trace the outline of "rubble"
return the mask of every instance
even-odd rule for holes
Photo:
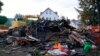
[[[86,55],[84,51],[83,53],[84,47],[86,51],[87,49],[87,47],[85,44],[87,40],[89,40],[87,41],[91,44],[89,45],[87,45],[92,48],[90,48],[91,49],[93,48],[90,46],[93,44],[95,44],[94,41],[90,40],[92,39],[86,38],[84,37],[85,40],[81,39],[82,41],[79,42],[82,42],[81,44],[78,42],[77,41],[73,41],[67,36],[71,34],[72,33],[67,33],[67,35],[62,33],[63,32],[54,32],[54,31],[53,27],[49,26],[47,26],[51,29],[49,31],[49,29],[45,31],[41,32],[39,30],[39,32],[37,31],[36,33],[32,32],[32,33],[28,30],[32,30],[30,31],[35,30],[35,31],[38,29],[32,29],[34,28],[30,29],[27,30],[31,33],[29,34],[25,34],[27,31],[24,30],[24,34],[23,35],[20,31],[20,34],[18,29],[11,33],[11,35],[8,34],[3,32],[4,33],[0,34],[0,56],[56,56],[54,55],[61,56],[84,56]],[[77,39],[79,41],[79,38],[76,38],[73,40]],[[96,48],[98,47],[94,46],[92,46]],[[90,50],[87,52],[90,53],[88,52],[92,50]],[[34,35],[35,34],[37,35]]]

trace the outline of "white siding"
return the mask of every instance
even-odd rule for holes
[[[59,19],[59,17],[56,13],[49,9],[45,10],[40,16],[40,18],[43,18],[47,20],[55,20]]]

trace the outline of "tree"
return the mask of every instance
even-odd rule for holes
[[[1,12],[3,4],[0,0],[0,12]]]
[[[8,18],[4,16],[0,16],[0,24],[5,24],[8,20]]]
[[[99,22],[100,20],[99,15],[100,17],[100,5],[99,7],[100,3],[100,0],[79,0],[79,5],[80,5],[79,9],[75,9],[79,12],[79,18],[80,18],[82,22],[87,23],[85,22],[89,21],[89,24],[94,25],[100,24]]]
[[[61,18],[62,19],[66,19],[63,15]]]
[[[11,25],[11,21],[9,20],[4,24],[6,27],[10,27]]]
[[[15,17],[15,21],[17,18],[18,21],[23,20],[23,16],[20,14],[16,14]]]
[[[8,18],[4,16],[0,16],[0,24],[5,24],[8,20]],[[1,12],[3,4],[0,0],[0,12]]]
[[[79,16],[78,16],[81,20],[82,22],[86,24],[86,20],[89,20],[90,19],[92,14],[90,8],[90,0],[79,0],[80,4],[79,2],[80,7],[79,8],[81,9],[75,9],[79,12]]]

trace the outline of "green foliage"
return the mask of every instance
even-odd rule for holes
[[[100,24],[99,21],[100,23],[100,5],[99,7],[100,3],[100,0],[79,0],[79,9],[75,9],[79,12],[79,16],[78,16],[81,20],[83,22],[86,24],[87,22],[85,21],[89,20],[88,24],[93,25],[95,25]]]
[[[3,4],[0,0],[0,12],[1,12]]]
[[[18,21],[23,20],[23,16],[20,14],[16,14],[15,17],[15,19],[20,20]]]
[[[11,25],[11,21],[9,20],[4,24],[6,27],[10,27]]]
[[[0,16],[0,24],[5,24],[8,20],[8,18],[4,16]]]
[[[79,18],[83,21],[90,19],[92,14],[90,10],[90,2],[89,4],[90,0],[79,0],[80,4],[79,2],[80,7],[79,8],[81,9],[76,9],[79,13]]]

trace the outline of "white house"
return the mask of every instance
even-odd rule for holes
[[[58,12],[55,12],[49,8],[46,9],[46,10],[40,13],[40,19],[51,20],[58,20],[59,18],[58,14],[56,13]]]

